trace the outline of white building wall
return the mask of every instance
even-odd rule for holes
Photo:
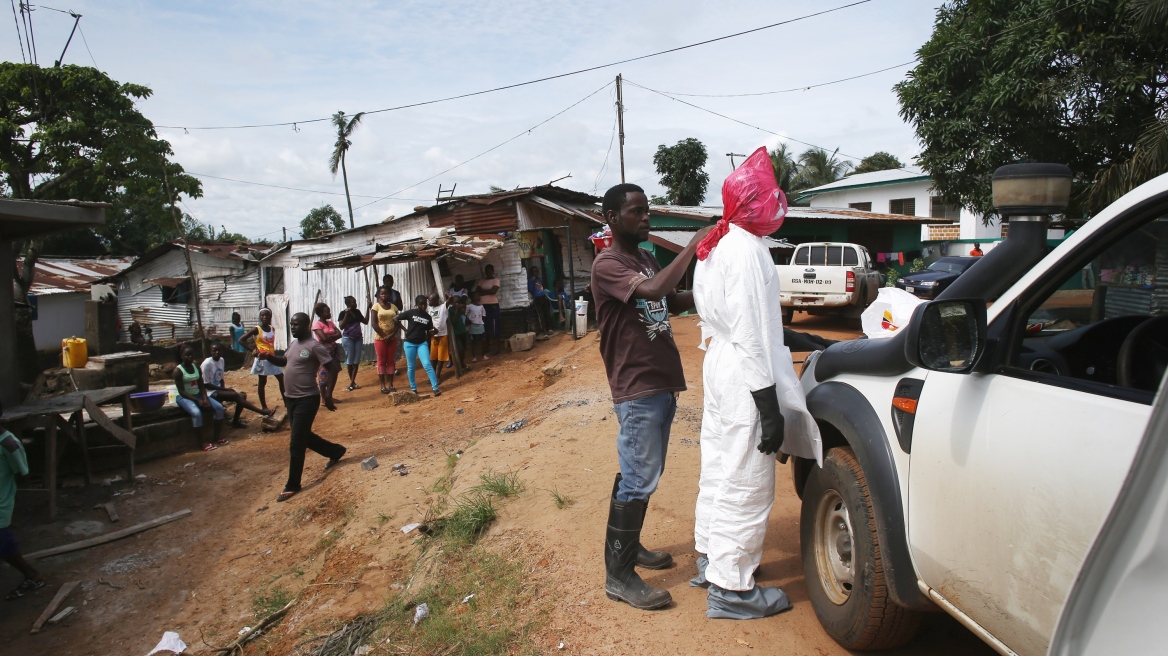
[[[894,199],[915,198],[915,216],[930,217],[930,204],[933,193],[931,180],[886,184],[827,192],[813,196],[810,200],[810,206],[814,208],[848,208],[851,203],[872,202],[871,212],[890,214],[890,202]],[[959,214],[960,239],[993,239],[1000,236],[1000,229],[996,222],[988,227],[981,224],[981,215],[963,208]],[[921,225],[921,241],[929,240],[928,225]]]
[[[32,322],[35,346],[36,350],[45,350],[60,351],[62,340],[71,337],[85,338],[84,302],[89,299],[89,292],[72,292],[37,296],[37,307],[38,319]]]

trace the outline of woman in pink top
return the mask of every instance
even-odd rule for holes
[[[327,394],[331,397],[336,385],[342,367],[339,353],[338,344],[342,336],[342,332],[331,319],[331,310],[327,304],[320,302],[315,305],[314,312],[317,319],[312,326],[312,330],[317,341],[327,348],[332,360],[320,368],[318,375],[318,384],[321,388],[323,398],[327,387]]]

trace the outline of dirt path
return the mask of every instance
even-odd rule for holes
[[[666,472],[646,524],[646,543],[673,552],[678,566],[645,577],[653,584],[670,589],[676,603],[661,612],[643,613],[604,598],[601,552],[609,491],[617,465],[613,444],[617,427],[593,333],[578,342],[559,336],[532,351],[490,360],[459,381],[444,382],[443,397],[400,408],[391,408],[377,389],[371,367],[363,367],[358,392],[341,392],[338,413],[321,412],[316,431],[350,448],[343,465],[323,477],[323,459],[309,454],[304,492],[285,504],[274,503],[286,472],[287,431],[267,436],[252,429],[232,432],[232,445],[211,453],[190,453],[141,466],[148,478],[132,485],[65,490],[59,520],[43,525],[36,497],[18,497],[18,531],[27,552],[61,544],[190,507],[192,516],[128,539],[39,562],[51,584],[24,601],[4,604],[0,635],[13,654],[146,654],[166,630],[178,631],[194,653],[230,642],[241,628],[255,624],[255,604],[286,590],[300,599],[278,630],[279,642],[268,644],[268,653],[287,653],[305,631],[324,631],[384,603],[389,592],[404,587],[416,552],[413,539],[397,529],[420,519],[433,498],[432,485],[446,471],[448,455],[463,450],[455,466],[453,495],[473,485],[482,471],[519,471],[525,494],[502,504],[499,519],[483,539],[487,545],[520,535],[541,552],[530,576],[546,581],[552,616],[533,646],[542,653],[746,653],[755,648],[777,653],[826,655],[845,653],[823,633],[806,599],[798,553],[798,505],[786,467],[780,467],[776,505],[770,519],[761,582],[785,588],[795,609],[776,617],[746,623],[706,620],[704,591],[686,585],[693,572],[692,520],[699,461],[701,355],[695,318],[680,318],[674,325],[691,389],[681,396]],[[904,654],[987,654],[992,652],[951,619],[937,615]],[[83,581],[67,602],[80,612],[36,636],[27,631],[62,582]],[[838,338],[831,321],[797,318],[795,327]],[[91,506],[113,499],[122,520],[114,527]],[[233,371],[227,383],[251,390],[251,377]],[[551,362],[563,367],[550,385],[540,369]],[[574,498],[571,506],[557,509],[550,490]],[[497,429],[521,418],[529,423],[515,433],[502,433]],[[14,570],[0,572],[0,589],[17,583]],[[359,461],[375,454],[381,467],[363,471]],[[408,476],[392,473],[391,464],[406,463]]]

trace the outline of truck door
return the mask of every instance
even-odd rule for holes
[[[1156,262],[1168,262],[1168,221],[1162,214],[1110,222],[1117,228],[1082,243],[1031,284],[991,325],[991,340],[996,339],[987,372],[966,375],[929,372],[919,401],[910,455],[908,531],[911,552],[922,580],[939,596],[1018,654],[1045,654],[1063,603],[1097,532],[1118,493],[1150,415],[1150,405],[1160,381],[1146,382],[1168,355],[1168,309],[1157,298],[1167,298],[1168,280],[1157,278]]]

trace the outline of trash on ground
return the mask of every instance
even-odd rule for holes
[[[462,603],[465,604],[467,603],[476,596],[474,593],[468,595],[462,599]]]
[[[245,626],[239,631],[237,635],[241,636],[251,631],[251,627]]]
[[[372,470],[380,466],[375,456],[371,456],[365,459],[361,463],[362,469],[367,470]]]
[[[112,478],[104,479],[102,485],[105,486],[109,486],[115,483],[123,481],[120,475],[116,475]]]
[[[429,612],[428,604],[422,603],[416,607],[413,622],[415,626],[423,619],[428,616]]]
[[[402,476],[408,475],[409,471],[407,465],[404,463],[398,463],[393,465],[391,469],[395,472]]]
[[[455,410],[456,414],[463,414],[463,408],[459,407],[458,406]]]
[[[142,480],[144,480],[148,477],[144,474],[139,474],[135,476],[135,479]]]
[[[373,647],[368,645],[363,645],[356,648],[353,652],[353,656],[365,656],[373,651]]]
[[[509,424],[503,428],[500,432],[505,433],[512,433],[516,432],[526,426],[528,422],[526,418],[523,418]]]
[[[151,656],[156,653],[168,651],[178,655],[187,649],[186,643],[182,641],[178,633],[169,631],[164,633],[162,638],[156,647],[146,655]]]
[[[407,534],[421,526],[421,523],[411,523],[404,526],[400,529],[403,534]]]

